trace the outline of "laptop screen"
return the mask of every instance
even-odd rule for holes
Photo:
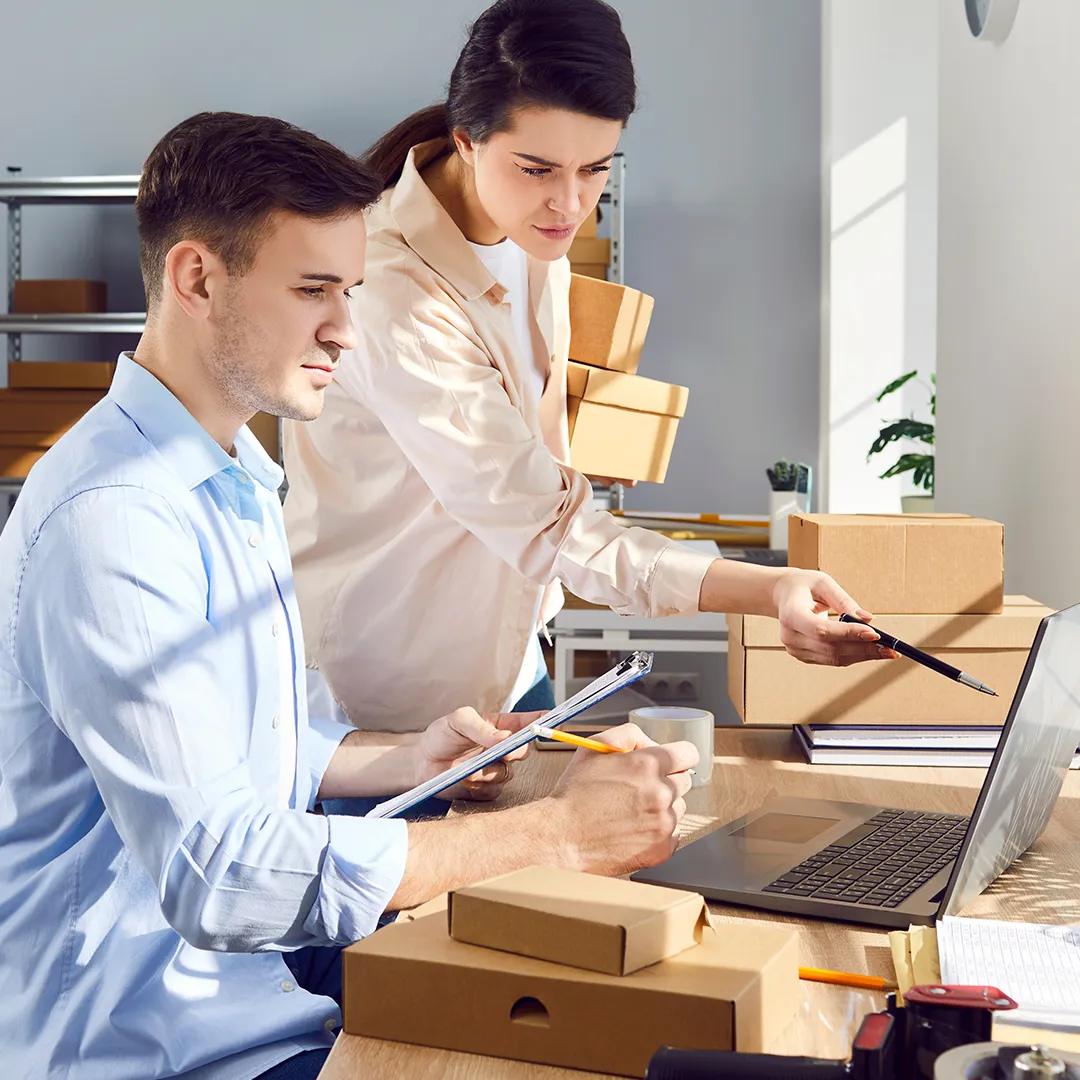
[[[1036,841],[1047,825],[1067,771],[1080,742],[1080,604],[1046,617],[1041,623],[981,792],[962,848],[943,898],[939,915],[957,915]]]

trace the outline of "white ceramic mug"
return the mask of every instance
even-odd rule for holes
[[[699,760],[692,783],[695,788],[709,784],[712,772],[714,740],[714,718],[712,713],[703,709],[670,707],[645,707],[631,710],[628,720],[636,725],[650,738],[659,743],[686,741],[695,745],[699,753]]]

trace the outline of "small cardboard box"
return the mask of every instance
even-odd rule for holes
[[[611,239],[587,235],[579,231],[571,243],[567,255],[571,263],[610,264]]]
[[[873,613],[906,614],[998,613],[1003,609],[1003,524],[964,515],[936,514],[863,515],[793,514],[789,517],[788,566],[825,570],[862,606]]]
[[[104,391],[46,390],[40,391],[26,390],[0,389],[0,432],[50,432],[70,426],[104,396]]]
[[[112,362],[48,362],[23,362],[13,363],[8,366],[8,384],[11,389],[44,390],[49,389],[92,390],[109,390],[116,365]]]
[[[259,411],[248,422],[248,428],[261,444],[271,458],[276,462],[280,460],[279,418]]]
[[[343,957],[343,1023],[348,1034],[641,1078],[653,1053],[663,1045],[758,1052],[769,1048],[789,1024],[803,998],[798,978],[799,947],[796,929],[750,921],[722,925],[696,947],[624,977],[607,975],[459,942],[447,935],[445,914],[439,913],[390,925],[345,950]]]
[[[18,279],[14,281],[12,312],[19,314],[44,314],[101,313],[106,311],[107,301],[107,287],[105,282],[78,279]]]
[[[570,316],[571,334],[568,357],[576,362],[631,374],[636,374],[654,306],[653,298],[634,289],[572,273],[570,292]]]
[[[582,238],[593,238],[597,236],[599,218],[598,207],[594,207],[590,215],[584,219],[576,234],[575,239]]]
[[[614,975],[627,975],[699,944],[711,925],[705,901],[699,894],[547,867],[532,867],[454,892],[449,896],[448,925],[450,936],[458,941]]]
[[[574,262],[570,264],[571,270],[574,275],[605,281],[607,280],[607,275],[609,268],[608,264],[604,263],[595,263]]]
[[[663,483],[680,419],[685,413],[689,391],[684,387],[570,362],[567,374],[567,404],[572,466],[590,476]]]
[[[1003,724],[1040,621],[1052,611],[1026,597],[1008,596],[999,615],[875,615],[876,626],[970,674],[998,691],[998,698],[979,693],[906,658],[835,668],[802,663],[787,653],[780,640],[778,621],[764,616],[728,615],[728,693],[744,724],[857,723],[882,724]]]

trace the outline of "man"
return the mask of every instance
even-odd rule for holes
[[[364,277],[364,210],[380,194],[378,182],[340,150],[276,119],[203,113],[180,124],[162,139],[145,163],[137,203],[148,325],[133,355],[121,355],[111,390],[33,469],[0,540],[0,1015],[6,1076],[130,1079],[181,1075],[219,1080],[316,1076],[340,1019],[338,949],[372,931],[383,910],[411,906],[461,884],[527,865],[552,864],[613,875],[660,861],[672,851],[696,752],[688,745],[654,746],[632,727],[610,736],[635,754],[581,756],[549,799],[496,814],[414,823],[313,813],[320,800],[400,792],[506,735],[522,718],[502,717],[494,724],[463,708],[418,734],[368,736],[307,712],[301,634],[277,493],[283,474],[243,426],[257,410],[304,420],[318,416],[340,352],[356,345],[346,298]],[[491,799],[510,774],[499,764],[470,780],[459,794]]]

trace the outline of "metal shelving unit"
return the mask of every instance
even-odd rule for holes
[[[617,152],[613,158],[608,180],[600,199],[600,204],[608,209],[611,238],[611,257],[609,273],[609,281],[624,284],[624,215],[625,157],[622,152]]]
[[[139,176],[68,177],[35,179],[12,175],[0,179],[0,202],[7,205],[7,232],[8,314],[0,315],[0,333],[7,334],[8,362],[20,362],[22,353],[22,335],[28,333],[141,333],[145,322],[145,313],[120,314],[34,316],[12,314],[14,286],[22,271],[22,207],[29,205],[130,205],[134,203],[138,188]]]

